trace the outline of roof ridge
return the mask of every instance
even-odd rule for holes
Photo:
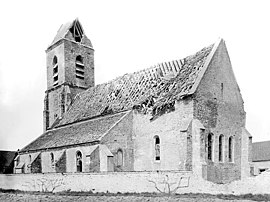
[[[209,64],[209,56],[213,51],[213,44],[191,55],[179,60],[174,60],[167,62],[158,63],[154,66],[131,73],[127,73],[114,79],[87,89],[77,95],[69,109],[64,115],[58,126],[68,123],[72,123],[78,120],[88,117],[96,116],[99,114],[114,113],[118,111],[130,109],[140,103],[145,102],[145,106],[152,106],[153,102],[158,101],[153,98],[158,98],[159,102],[155,103],[161,107],[161,105],[168,102],[172,103],[175,98],[179,99],[184,95],[192,94],[191,90],[194,84],[198,85],[199,75],[203,68],[207,67],[206,62],[207,60]]]

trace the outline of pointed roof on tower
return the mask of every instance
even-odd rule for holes
[[[72,41],[76,43],[80,43],[82,45],[93,48],[91,41],[89,40],[85,34],[82,26],[77,17],[73,22],[68,22],[62,25],[61,26],[58,31],[52,43],[48,46],[47,50],[51,49],[51,47],[59,42],[64,39],[65,40]]]

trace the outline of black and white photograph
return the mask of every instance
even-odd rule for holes
[[[270,201],[270,102],[270,68],[268,61],[270,50],[269,1],[197,0],[141,0],[133,1],[115,0],[39,1],[29,0],[21,1],[0,1],[0,201],[10,202],[17,201],[138,201],[143,202],[194,201]]]

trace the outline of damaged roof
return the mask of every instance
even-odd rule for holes
[[[80,29],[81,35],[82,33],[82,38],[80,42],[80,44],[85,45],[89,47],[92,47],[92,43],[91,42],[84,33],[83,29],[81,25],[81,24],[78,19],[76,19],[72,22],[68,22],[62,25],[61,26],[58,31],[54,39],[53,38],[53,42],[49,45],[48,49],[54,45],[56,43],[62,39],[67,39],[72,41],[76,41],[73,34],[73,30],[75,30]]]
[[[204,48],[196,53],[183,59],[169,62],[165,62],[149,68],[133,73],[124,75],[109,82],[97,85],[86,90],[77,95],[73,103],[58,124],[54,125],[55,127],[102,115],[110,114],[134,108],[144,113],[150,113],[153,115],[153,119],[173,106],[175,101],[180,99],[184,96],[194,93],[201,78],[211,58],[221,39],[216,43]]]
[[[50,130],[46,132],[28,145],[21,150],[20,152],[37,150],[51,148],[59,147],[77,144],[87,143],[97,141],[119,121],[129,112],[123,112],[108,116],[96,118],[88,121],[70,125],[65,127],[57,128],[59,129]]]
[[[266,141],[262,142],[256,142],[252,143],[252,160],[253,162],[262,161],[270,161],[270,141]]]

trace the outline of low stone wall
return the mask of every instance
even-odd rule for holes
[[[164,171],[160,172],[130,172],[86,173],[69,173],[63,174],[59,173],[35,174],[0,174],[0,189],[11,189],[27,191],[53,192],[68,191],[102,192],[117,193],[134,193],[150,192],[173,193],[199,193],[222,194],[232,194],[236,195],[243,194],[270,194],[270,172],[266,172],[256,177],[247,178],[243,180],[235,181],[228,184],[216,184],[194,176],[193,172],[169,171]]]
[[[119,192],[123,193],[130,192],[135,192],[139,193],[144,192],[160,192],[167,193],[171,192],[180,193],[220,193],[222,190],[217,191],[217,186],[220,187],[220,186],[204,180],[194,177],[191,172],[164,171],[162,172],[133,172],[95,173],[65,174],[58,173],[46,174],[22,174],[0,175],[0,188],[5,189],[11,189],[27,191],[47,191],[51,192],[68,191],[79,191],[106,192],[115,193]]]

